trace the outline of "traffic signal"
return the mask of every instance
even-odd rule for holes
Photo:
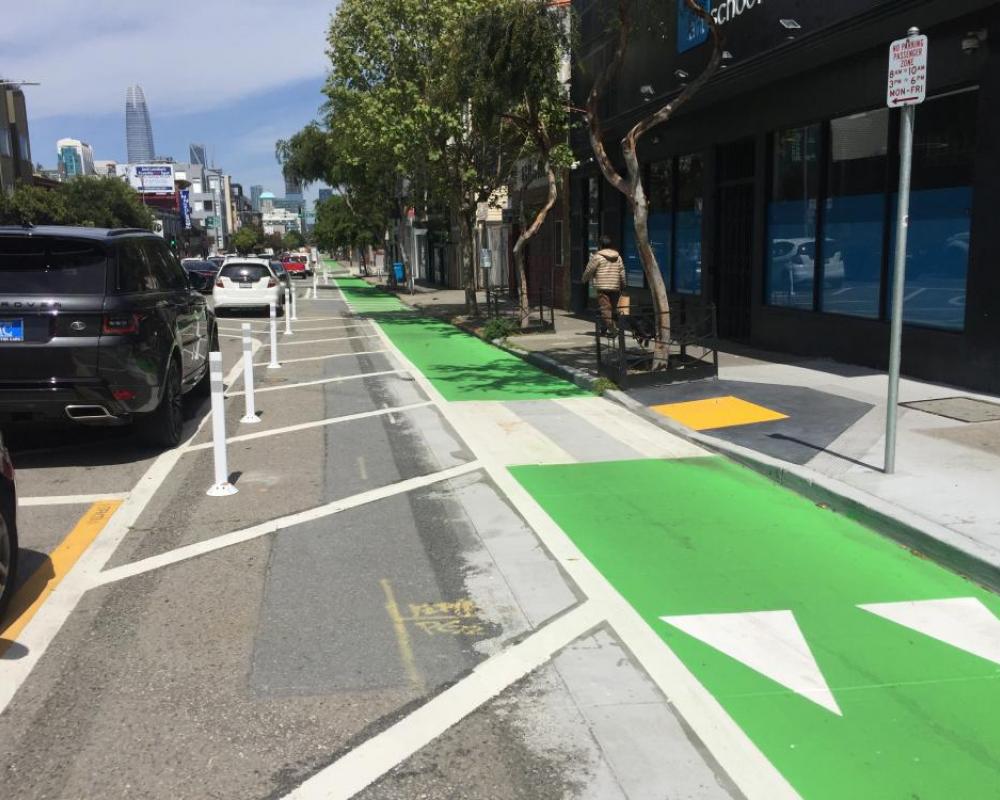
[[[170,240],[170,247],[172,250],[176,250],[177,245],[177,241],[175,236],[172,236]]]

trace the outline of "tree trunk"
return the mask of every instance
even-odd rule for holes
[[[526,327],[530,313],[530,306],[524,248],[530,239],[537,234],[557,199],[558,187],[555,173],[550,164],[547,160],[545,165],[548,181],[548,195],[545,203],[530,225],[523,228],[513,249],[519,282],[520,323],[522,328]],[[522,224],[525,219],[522,196]]]
[[[653,369],[663,369],[669,366],[669,345],[671,334],[671,315],[669,299],[663,277],[649,239],[648,228],[648,202],[640,183],[636,196],[636,202],[633,211],[635,233],[637,246],[644,271],[650,286],[654,305],[656,338],[654,349]]]
[[[474,238],[475,216],[475,208],[462,207],[460,211],[460,248],[462,256],[462,277],[465,293],[466,315],[472,317],[478,317],[479,313],[475,283]]]
[[[400,253],[400,260],[403,266],[404,284],[408,286],[409,282],[410,259],[408,258],[402,232],[403,228],[403,223],[407,210],[401,199],[397,203],[400,222],[394,226],[395,230],[395,240]]]

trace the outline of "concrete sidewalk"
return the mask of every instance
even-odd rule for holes
[[[896,474],[882,473],[887,383],[885,373],[823,359],[808,359],[733,347],[721,353],[718,379],[609,393],[635,410],[700,443],[729,454],[782,481],[810,489],[817,500],[841,500],[857,511],[871,510],[902,541],[983,582],[1000,586],[1000,398],[904,378],[901,383]],[[510,337],[508,347],[559,370],[569,368],[578,382],[596,379],[592,320],[557,309],[554,333]],[[399,293],[402,302],[431,314],[464,323],[464,291],[418,287],[414,295]]]

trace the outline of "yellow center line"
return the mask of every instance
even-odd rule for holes
[[[45,561],[18,589],[12,597],[8,608],[6,625],[0,620],[0,656],[28,624],[35,614],[104,528],[114,513],[122,504],[123,500],[102,500],[92,504],[73,529],[55,549],[47,556]]]
[[[422,694],[426,693],[426,687],[417,667],[415,658],[406,624],[406,620],[400,612],[393,590],[389,581],[383,578],[380,582],[386,597],[386,609],[394,626],[397,642],[404,668],[413,688]]]

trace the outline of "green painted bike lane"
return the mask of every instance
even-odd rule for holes
[[[394,296],[371,286],[360,278],[338,276],[335,281],[353,311],[364,314],[378,323],[389,338],[430,381],[447,401],[500,401],[550,399],[581,396],[587,393],[573,384],[553,376],[511,354],[492,346],[446,322],[425,317],[406,306]]]
[[[1000,798],[1000,667],[995,663],[857,607],[863,604],[974,598],[985,615],[1000,615],[997,596],[907,551],[858,524],[820,507],[748,470],[715,457],[697,459],[515,467],[510,471],[711,693],[804,798]],[[681,629],[688,615],[724,614],[791,611],[841,714],[763,674]],[[785,654],[777,643],[771,656],[779,663]]]

